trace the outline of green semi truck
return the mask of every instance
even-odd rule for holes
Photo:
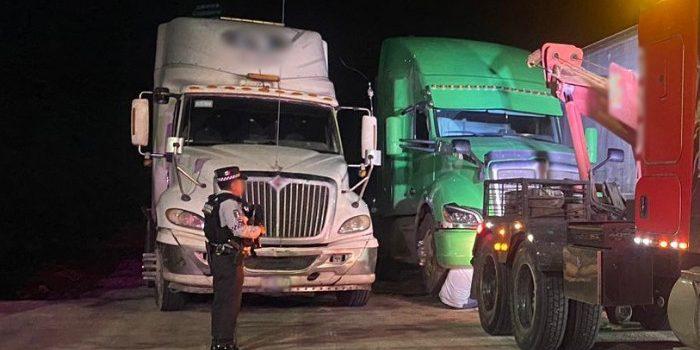
[[[377,191],[375,221],[383,228],[380,232],[381,260],[386,268],[388,261],[420,265],[426,292],[434,295],[439,292],[449,269],[470,266],[477,225],[482,219],[481,214],[484,192],[483,181],[487,179],[521,178],[578,179],[576,163],[571,149],[563,144],[564,127],[561,105],[546,88],[541,71],[529,69],[525,64],[528,51],[492,43],[446,38],[401,37],[387,39],[382,46],[377,83],[379,136],[386,152],[385,164],[381,169]]]

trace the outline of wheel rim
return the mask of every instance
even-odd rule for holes
[[[492,257],[489,255],[485,257],[485,261],[483,271],[481,271],[480,292],[481,299],[479,304],[487,311],[492,311],[495,307],[498,296],[498,279],[495,262]]]
[[[535,308],[535,291],[534,276],[532,270],[529,265],[524,264],[518,269],[517,276],[515,280],[515,304],[516,318],[519,324],[524,328],[530,328],[533,323],[534,312]]]

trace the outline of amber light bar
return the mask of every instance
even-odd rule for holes
[[[677,250],[688,250],[688,243],[680,241],[656,240],[651,238],[638,236],[634,238],[634,243],[638,245],[653,247],[657,247],[663,249],[667,249],[669,248]]]

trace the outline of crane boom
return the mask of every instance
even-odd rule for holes
[[[534,52],[529,56],[527,62],[528,66],[543,68],[546,82],[552,93],[562,102],[570,129],[576,158],[581,179],[588,180],[591,168],[583,127],[582,116],[590,117],[634,147],[636,146],[638,125],[637,106],[637,94],[638,88],[636,74],[615,64],[611,65],[609,78],[600,76],[583,68],[583,50],[572,45],[547,43],[541,49]]]

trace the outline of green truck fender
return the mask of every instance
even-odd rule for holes
[[[481,209],[483,201],[483,183],[475,180],[475,172],[467,168],[460,171],[445,172],[434,181],[428,189],[418,207],[416,221],[416,228],[423,215],[432,215],[436,226],[434,236],[437,260],[440,265],[446,268],[458,268],[471,266],[473,246],[476,238],[476,228],[444,228],[443,206],[447,204],[455,204],[459,206],[473,209],[481,214]]]

